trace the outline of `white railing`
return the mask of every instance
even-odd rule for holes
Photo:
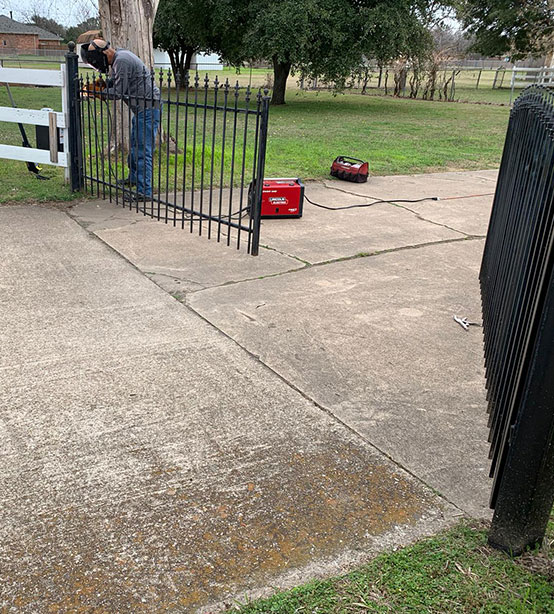
[[[66,180],[69,176],[69,157],[67,149],[68,142],[67,93],[65,65],[61,64],[60,70],[0,68],[0,84],[26,85],[60,87],[62,112],[56,112],[49,110],[41,110],[6,107],[0,107],[0,121],[5,122],[26,124],[49,127],[49,150],[10,145],[0,143],[0,158],[58,166],[66,169]],[[64,152],[58,150],[58,130],[61,130],[62,136],[61,140],[64,145]]]
[[[533,68],[525,67],[521,68],[515,67],[512,70],[511,84],[515,87],[524,87],[531,84],[544,85],[554,84],[554,67],[547,68],[549,67]]]
[[[511,98],[510,103],[512,102],[515,88],[522,88],[531,85],[541,85],[554,87],[554,67],[543,67],[537,68],[521,67],[515,67],[512,69],[511,84]]]

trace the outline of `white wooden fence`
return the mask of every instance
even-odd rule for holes
[[[554,87],[554,67],[542,67],[538,68],[522,67],[513,67],[512,72],[511,81],[510,85],[511,89],[511,98],[510,103],[512,102],[515,88],[523,88],[532,85],[540,85]]]
[[[0,121],[4,122],[28,124],[49,127],[49,134],[50,150],[23,147],[0,143],[0,158],[58,166],[65,168],[66,180],[69,176],[67,93],[66,70],[62,63],[59,70],[0,68],[0,87],[4,84],[44,86],[60,87],[62,112],[8,107],[0,107]],[[58,129],[61,130],[64,147],[63,153],[58,150]]]

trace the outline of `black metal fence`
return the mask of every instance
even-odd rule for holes
[[[259,245],[261,194],[264,173],[269,103],[268,92],[256,91],[213,78],[187,75],[183,83],[174,79],[170,71],[162,71],[145,73],[134,83],[135,94],[123,94],[106,88],[106,84],[97,82],[89,73],[79,78],[76,92],[79,102],[81,186],[90,193],[151,217],[246,250],[257,256]]]
[[[539,87],[533,87],[526,90],[515,102],[511,113],[480,276],[482,297],[486,375],[490,416],[491,474],[494,480],[490,505],[495,509],[490,540],[496,546],[517,553],[542,539],[554,498],[554,140],[554,91]]]

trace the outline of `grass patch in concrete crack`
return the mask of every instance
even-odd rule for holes
[[[548,613],[554,611],[553,556],[549,545],[554,537],[554,525],[550,524],[544,549],[531,552],[516,560],[487,546],[487,531],[485,525],[464,520],[455,527],[436,536],[399,550],[382,554],[365,566],[347,575],[323,581],[314,581],[286,592],[278,593],[270,598],[236,606],[229,609],[240,614],[286,614],[307,613],[334,614],[370,612],[406,614],[457,612],[462,614],[489,613]]]

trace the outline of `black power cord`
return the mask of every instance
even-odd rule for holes
[[[308,196],[304,195],[305,200],[314,206],[333,211],[368,207],[378,204],[385,203],[393,204],[400,203],[416,203],[430,200],[437,201],[441,200],[439,196],[430,197],[426,197],[419,199],[379,199],[372,201],[374,202],[350,205],[339,207],[331,207],[312,201]],[[249,211],[250,207],[246,206],[230,215],[222,216],[222,218],[232,218],[237,216],[244,211]]]
[[[441,199],[437,196],[431,197],[427,197],[419,199],[378,199],[373,201],[373,202],[356,204],[338,207],[332,207],[320,204],[313,201],[304,195],[305,200],[314,206],[333,211],[368,207],[378,204],[385,203],[393,204],[400,203],[416,203],[431,200],[437,201]]]

